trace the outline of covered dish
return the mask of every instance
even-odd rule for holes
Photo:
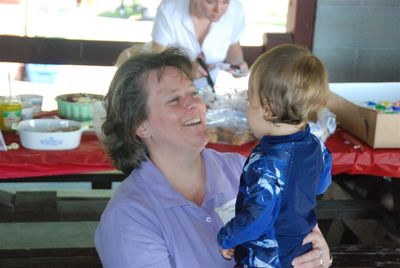
[[[71,120],[59,119],[30,119],[21,121],[13,126],[14,130],[18,131],[20,139],[21,145],[27,149],[40,150],[64,150],[73,149],[79,147],[82,133],[86,128],[79,122]]]

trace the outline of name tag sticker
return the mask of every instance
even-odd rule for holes
[[[233,199],[227,202],[219,207],[215,208],[215,211],[219,216],[223,222],[225,224],[231,220],[235,215],[235,208],[236,198]]]

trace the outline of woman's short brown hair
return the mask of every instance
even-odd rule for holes
[[[134,169],[140,166],[140,164],[145,158],[147,151],[146,145],[135,133],[137,129],[143,121],[147,119],[148,114],[147,107],[148,94],[146,88],[146,83],[148,75],[151,71],[158,71],[159,79],[163,74],[163,70],[168,66],[177,68],[187,77],[192,80],[192,65],[190,59],[178,48],[171,47],[160,53],[145,52],[142,50],[137,50],[137,54],[132,55],[119,66],[111,82],[108,93],[105,98],[106,116],[105,120],[102,126],[104,137],[102,141],[103,146],[108,154],[113,160],[116,167],[126,174],[128,174]]]
[[[275,123],[281,123],[298,124],[302,122],[313,121],[317,120],[320,109],[326,105],[329,96],[328,77],[326,70],[320,60],[316,57],[307,49],[296,45],[284,44],[271,49],[260,56],[254,63],[251,68],[251,73],[249,81],[249,85],[250,95],[258,94],[262,106],[272,111],[273,117],[269,120]]]

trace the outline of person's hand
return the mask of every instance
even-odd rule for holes
[[[247,75],[249,71],[249,69],[248,64],[244,61],[242,61],[239,66],[240,71],[243,75]]]
[[[196,61],[194,61],[193,64],[194,78],[196,79],[207,76],[207,71]]]
[[[249,68],[246,62],[244,61],[242,61],[239,65],[233,66],[228,70],[234,77],[242,77],[247,75],[249,71]]]
[[[230,249],[220,249],[220,252],[223,257],[228,260],[231,260],[233,258],[234,254],[234,249],[232,248]]]
[[[201,63],[199,62],[200,58],[199,58],[193,62],[193,64],[194,78],[197,79],[202,77],[206,77],[208,75],[208,71],[215,67],[213,64],[206,64],[202,58],[201,61],[202,61]]]
[[[303,243],[304,244],[312,242],[313,246],[313,249],[305,254],[295,258],[291,264],[296,268],[307,268],[326,267],[330,267],[331,263],[330,255],[330,251],[326,241],[321,232],[317,224],[310,233],[304,238]]]

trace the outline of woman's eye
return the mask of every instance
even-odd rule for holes
[[[181,98],[179,97],[175,97],[171,99],[170,98],[169,103],[172,103],[179,102]]]

